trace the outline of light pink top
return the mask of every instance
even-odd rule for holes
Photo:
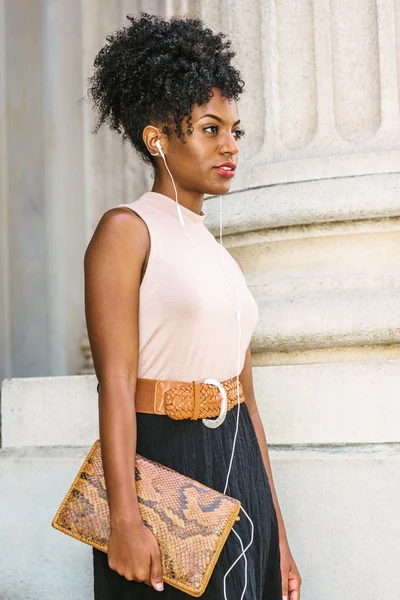
[[[119,204],[136,212],[145,222],[149,231],[151,248],[147,266],[140,290],[139,323],[139,356],[138,377],[156,379],[167,379],[189,381],[213,378],[223,381],[237,375],[238,361],[238,323],[235,309],[229,296],[230,291],[221,267],[220,245],[203,223],[206,214],[200,215],[182,206],[186,229],[198,247],[193,244],[179,221],[175,201],[159,193],[147,192],[138,200],[129,204]],[[225,273],[236,296],[241,314],[240,373],[243,367],[246,351],[258,317],[257,305],[248,288],[241,270],[230,254],[223,248],[222,256]]]

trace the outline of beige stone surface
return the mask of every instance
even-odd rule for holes
[[[274,444],[323,443],[361,443],[400,442],[399,426],[400,410],[397,391],[400,387],[400,360],[380,361],[254,367],[253,372],[256,397],[269,441]],[[97,393],[95,375],[51,378],[28,378],[5,380],[2,387],[2,447],[53,446],[63,445],[70,446],[91,445],[98,436]]]
[[[400,448],[398,444],[391,446],[344,448],[339,446],[315,451],[302,450],[271,453],[275,479],[285,520],[292,551],[303,578],[302,597],[306,600],[378,600],[398,597],[397,582],[393,574],[400,559],[398,540],[400,532],[400,520],[398,516],[398,498],[400,491],[400,479],[398,475],[400,464]]]
[[[398,517],[400,450],[398,445],[383,445],[376,447],[363,446],[356,448],[337,447],[315,450],[299,449],[295,451],[271,450],[272,465],[291,548],[303,578],[302,595],[306,600],[374,600],[397,597],[397,581],[395,575],[400,558],[399,551],[400,521]],[[0,529],[5,539],[12,540],[0,556],[0,598],[5,600],[93,600],[91,552],[90,548],[52,529],[50,523],[86,453],[87,448],[30,448],[0,450]]]
[[[62,500],[67,492],[87,453],[88,448],[36,448],[31,447],[23,449],[0,450],[0,528],[2,544],[2,551],[0,555],[0,600],[93,600],[92,551],[90,547],[52,528],[51,522]]]
[[[232,194],[224,199],[223,221],[226,234],[224,244],[241,263],[249,286],[258,302],[260,315],[252,345],[254,353],[275,353],[317,349],[397,345],[400,340],[400,324],[398,307],[400,300],[400,281],[398,273],[398,258],[400,250],[399,189],[399,174],[376,175],[360,178],[308,182]],[[218,230],[219,200],[210,198],[206,205],[207,219],[213,232]]]
[[[389,442],[400,442],[400,407],[398,391],[400,387],[400,360],[384,360],[383,361],[345,362],[299,365],[283,365],[253,368],[253,373],[256,398],[269,442],[275,444],[355,444]]]
[[[32,446],[90,446],[98,437],[97,378],[91,374],[86,376],[68,376],[49,378],[27,378],[3,380],[1,389],[2,405],[2,446],[18,448]]]

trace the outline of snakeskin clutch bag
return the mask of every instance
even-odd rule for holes
[[[142,519],[156,537],[160,549],[164,581],[192,596],[199,597],[204,593],[223,546],[235,522],[239,518],[240,502],[149,459],[136,454],[136,466],[135,470],[137,493]],[[106,553],[110,530],[110,515],[101,456],[100,441],[97,440],[88,454],[69,491],[59,508],[52,522],[54,528]]]

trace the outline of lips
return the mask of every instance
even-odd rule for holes
[[[221,176],[225,177],[230,178],[234,177],[235,173],[236,165],[232,162],[229,161],[222,164],[217,167],[213,167]]]

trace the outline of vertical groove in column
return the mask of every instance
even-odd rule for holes
[[[100,148],[103,142],[104,130],[94,135],[93,130],[97,116],[90,103],[86,103],[84,116],[85,122],[85,197],[87,220],[87,237],[90,238],[97,223],[102,208],[98,206],[102,204],[105,185],[103,172],[99,165],[101,153]],[[105,41],[102,23],[102,5],[95,7],[91,0],[83,0],[82,10],[83,34],[83,80],[84,94],[86,98],[89,84],[88,79],[93,73],[95,56]]]
[[[86,174],[88,213],[90,212],[89,237],[102,214],[110,208],[118,204],[131,202],[138,198],[148,185],[149,178],[146,169],[132,147],[129,141],[123,142],[121,136],[110,130],[105,124],[96,135],[90,133],[96,116],[92,112],[88,105],[86,111],[87,127],[86,138],[87,150],[87,176]],[[129,14],[137,16],[141,11],[155,12],[150,7],[162,9],[160,0],[112,0],[99,0],[96,8],[90,1],[84,4],[86,12],[85,43],[86,70],[85,77],[89,76],[93,69],[93,61],[96,54],[106,42],[106,35],[129,23],[125,17]],[[85,84],[85,94],[87,88]]]
[[[131,4],[136,4],[140,6],[136,9],[130,11],[134,14],[141,12],[145,12],[150,14],[154,14],[164,16],[167,8],[166,4],[167,4],[166,0],[137,0],[133,2],[131,0]]]
[[[222,21],[221,14],[220,1],[210,0],[204,0],[200,2],[196,3],[196,0],[192,0],[192,4],[190,8],[193,11],[193,5],[197,5],[194,13],[192,12],[190,13],[202,19],[208,27],[210,27],[213,31],[217,32],[221,31],[222,27]]]
[[[102,167],[106,176],[106,195],[104,198],[102,209],[103,212],[119,203],[123,202],[124,178],[124,155],[122,139],[120,135],[106,127],[103,132],[105,135],[104,152],[102,162]],[[104,38],[108,33],[113,32],[121,26],[124,20],[122,16],[121,4],[121,0],[102,0],[103,8],[103,24]]]
[[[277,128],[276,122],[276,115],[279,114],[279,101],[276,82],[277,78],[276,69],[277,60],[276,43],[275,39],[276,35],[276,24],[275,3],[271,0],[261,3],[261,12],[260,25],[262,33],[261,38],[262,69],[263,71],[263,87],[261,91],[264,105],[265,121],[263,134],[264,136],[264,143],[262,151],[263,155],[263,160],[266,164],[272,163],[277,156],[279,151],[276,132]]]
[[[283,145],[290,149],[299,149],[308,145],[315,136],[317,129],[316,65],[315,60],[314,33],[313,0],[298,0],[294,3],[290,0],[276,0],[276,36],[278,67],[279,109],[279,136]]]
[[[96,135],[91,134],[97,116],[88,106],[87,117],[88,148],[87,153],[89,173],[86,178],[88,185],[86,190],[91,220],[89,227],[90,233],[94,229],[100,217],[106,210],[122,201],[123,179],[122,175],[123,161],[123,154],[122,143],[117,134],[104,125]],[[93,73],[93,64],[95,56],[106,42],[106,35],[115,31],[123,22],[121,0],[98,0],[96,5],[89,1],[85,3],[86,9],[85,48],[85,66],[87,71],[84,75],[85,79]],[[87,84],[85,80],[85,95],[87,90]]]
[[[202,2],[198,0],[188,0],[188,13],[191,17],[196,18],[202,18],[202,12],[201,5],[202,7]]]
[[[262,33],[261,28],[261,11],[260,0],[247,0],[245,9],[241,0],[231,0],[229,3],[225,2],[221,10],[225,30],[232,42],[236,55],[233,63],[238,66],[245,81],[245,91],[240,100],[239,109],[240,119],[247,134],[242,143],[242,154],[244,158],[251,158],[256,156],[262,147],[264,139],[265,115],[263,92],[264,83],[263,60],[261,46]]]
[[[172,9],[172,14],[169,16],[175,15],[179,15],[184,16],[189,15],[192,7],[191,5],[194,4],[188,0],[173,0],[170,10]]]
[[[0,284],[0,379],[11,376],[10,343],[10,313],[9,290],[9,265],[8,212],[7,175],[7,157],[6,96],[5,92],[6,86],[6,70],[5,41],[6,33],[4,0],[0,0],[0,275],[1,279]],[[1,445],[1,428],[0,430],[0,447]]]
[[[147,2],[142,0],[121,0],[121,25],[125,25],[129,22],[125,19],[127,15],[135,15],[139,14],[142,10],[144,11],[147,9],[142,7],[143,4],[147,4]]]
[[[397,140],[397,144],[393,147],[399,147],[400,141],[399,137],[400,129],[399,115],[398,86],[398,60],[396,54],[396,17],[395,4],[394,0],[377,0],[378,31],[379,41],[380,94],[381,108],[381,125],[379,133],[380,138],[389,134],[393,141]]]
[[[355,0],[351,3],[346,0],[330,0],[331,10],[332,59],[333,77],[334,109],[337,132],[344,140],[357,142],[366,140],[374,136],[381,124],[380,82],[379,55],[378,23],[376,0]]]
[[[65,337],[67,310],[65,300],[68,295],[63,288],[63,283],[68,277],[68,262],[69,254],[66,250],[64,232],[68,230],[68,224],[65,204],[65,175],[68,170],[74,171],[73,181],[79,180],[79,172],[75,174],[75,152],[68,156],[66,165],[63,155],[65,140],[64,122],[66,114],[73,125],[74,115],[69,114],[69,107],[64,102],[69,93],[65,94],[64,81],[70,79],[63,51],[63,41],[68,35],[69,15],[65,15],[63,2],[43,2],[43,31],[42,35],[43,57],[43,85],[46,92],[43,98],[44,160],[44,209],[46,221],[45,241],[46,249],[46,266],[47,332],[49,349],[48,358],[49,375],[65,374],[65,350],[68,342]],[[68,53],[68,59],[73,63],[74,50]],[[71,194],[70,204],[75,200]],[[74,247],[79,246],[76,238]],[[72,43],[74,49],[78,44]],[[80,216],[76,213],[75,218]]]
[[[7,87],[4,91],[7,105],[7,121],[12,135],[7,136],[7,152],[8,170],[7,193],[9,201],[9,263],[10,323],[11,339],[10,348],[13,376],[48,375],[48,329],[46,259],[46,220],[44,200],[43,103],[43,40],[42,3],[19,0],[5,3],[5,16],[7,27],[7,34],[5,38],[6,53]],[[30,34],[26,34],[28,25]]]
[[[165,0],[165,15],[167,18],[171,18],[175,13],[176,15],[176,4],[175,0]],[[141,1],[145,1],[147,0],[143,0]]]
[[[92,234],[92,224],[94,223],[92,193],[92,187],[93,171],[92,167],[93,157],[92,133],[93,123],[93,112],[87,97],[88,79],[92,72],[95,43],[96,37],[95,28],[92,23],[97,20],[91,11],[91,0],[82,0],[81,7],[81,25],[82,47],[82,67],[81,76],[82,80],[83,110],[83,144],[84,166],[84,186],[85,192],[84,196],[85,210],[85,229],[86,241],[88,242]]]
[[[81,276],[82,260],[85,247],[84,210],[84,158],[82,145],[83,119],[83,109],[79,100],[82,96],[82,80],[80,76],[82,65],[82,54],[81,5],[62,0],[58,2],[45,2],[43,13],[43,71],[45,95],[43,99],[45,136],[44,141],[45,172],[44,183],[45,192],[47,297],[49,303],[47,312],[49,355],[48,362],[49,372],[54,375],[72,373],[78,368],[76,349],[83,320],[83,292]]]
[[[317,132],[315,145],[325,149],[327,145],[327,140],[335,143],[343,141],[338,138],[334,116],[333,86],[331,47],[330,6],[330,0],[317,0],[313,6],[314,36],[313,42],[315,50],[316,95],[317,109]]]
[[[122,144],[122,196],[120,202],[123,203],[129,203],[135,200],[135,185],[137,181],[135,175],[135,171],[132,167],[132,156],[133,150],[128,140]],[[139,16],[140,12],[147,12],[152,13],[153,6],[157,0],[150,2],[147,0],[121,0],[121,25],[127,25],[130,23],[126,18],[127,15]]]
[[[397,71],[397,79],[398,99],[399,113],[400,111],[400,0],[394,0],[395,16],[396,39],[396,43],[395,45],[396,49]]]
[[[129,203],[138,199],[144,191],[152,185],[149,176],[149,167],[145,166],[141,158],[136,152],[129,141],[127,139],[122,146],[122,156],[123,162],[121,203]],[[130,14],[138,16],[141,12],[145,12],[162,16],[165,8],[165,2],[158,0],[122,0],[122,7],[121,18],[123,23],[127,24],[126,15]]]

